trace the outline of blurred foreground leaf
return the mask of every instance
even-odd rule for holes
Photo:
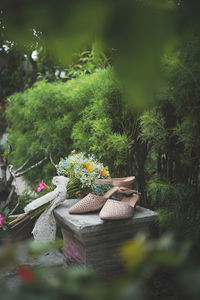
[[[61,61],[65,66],[72,61],[72,55],[76,49],[86,48],[96,42],[99,50],[110,51],[112,48],[116,53],[113,59],[114,65],[127,93],[127,99],[139,109],[154,101],[156,93],[165,82],[162,71],[161,58],[166,49],[172,48],[176,45],[178,38],[176,34],[176,27],[179,19],[177,10],[178,6],[172,1],[160,1],[156,0],[150,1],[132,1],[124,0],[114,1],[98,0],[72,1],[40,1],[8,0],[1,3],[2,14],[1,16],[6,32],[7,38],[14,41],[24,47],[36,47],[45,46],[51,54],[57,61]]]

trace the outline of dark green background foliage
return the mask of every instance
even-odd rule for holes
[[[6,47],[11,45],[7,42],[7,46],[5,41],[4,48],[1,43],[0,41],[0,136],[4,133],[7,126],[5,114],[6,103],[6,97],[17,91],[23,90],[25,78],[25,72],[23,66],[24,59],[23,58],[23,54],[14,47],[8,51]],[[1,38],[1,33],[0,36]]]
[[[159,103],[153,110],[145,112],[141,118],[141,137],[148,145],[149,149],[148,158],[146,162],[147,177],[150,179],[148,186],[152,207],[156,207],[165,208],[165,215],[164,220],[168,222],[168,226],[173,228],[174,224],[180,238],[191,237],[199,238],[196,228],[200,226],[199,182],[200,150],[200,126],[199,119],[200,105],[199,98],[200,70],[199,66],[200,44],[200,39],[196,35],[186,32],[183,40],[179,48],[170,56],[166,55],[163,60],[166,71],[166,75],[169,81],[169,86],[167,90],[163,91],[159,99]],[[167,214],[169,218],[166,218]]]

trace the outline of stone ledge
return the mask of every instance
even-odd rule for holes
[[[54,214],[58,223],[64,227],[67,227],[76,232],[80,234],[96,232],[97,233],[103,230],[105,230],[113,227],[114,224],[115,228],[120,228],[124,226],[130,226],[142,223],[152,222],[156,220],[158,214],[148,209],[138,206],[137,207],[133,217],[129,219],[125,220],[105,221],[101,220],[98,215],[98,212],[89,213],[85,214],[69,214],[68,209],[75,203],[80,200],[74,199],[71,199],[64,201],[65,202],[54,210]]]

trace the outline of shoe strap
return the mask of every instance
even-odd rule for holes
[[[119,187],[118,190],[119,193],[124,194],[128,196],[130,196],[134,194],[141,195],[141,193],[140,192],[136,190],[132,190],[124,187]]]
[[[117,186],[123,186],[123,184],[128,185],[128,184],[132,184],[134,182],[135,178],[134,176],[131,176],[127,177],[120,178],[104,179],[97,179],[95,180],[95,184],[107,184]]]
[[[95,184],[108,184],[112,185],[113,184],[113,180],[109,179],[96,179],[95,182]]]
[[[108,191],[105,193],[103,197],[107,199],[111,197],[114,193],[118,191],[119,188],[118,187],[114,187],[112,188]]]

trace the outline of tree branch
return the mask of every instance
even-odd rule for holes
[[[20,197],[18,197],[17,203],[13,209],[9,214],[10,215],[12,215],[15,210],[16,210],[19,205],[20,201]]]
[[[46,155],[43,159],[30,167],[23,171],[18,173],[15,173],[15,177],[19,177],[27,173],[31,170],[42,164],[46,159],[47,161],[48,156]]]
[[[50,161],[55,168],[56,168],[56,164],[54,162],[52,158],[51,151],[49,155]]]
[[[25,161],[24,164],[17,169],[15,170],[15,174],[16,173],[22,170],[33,158],[34,157],[41,151],[43,150],[40,150],[36,152]]]
[[[8,170],[10,174],[10,177],[7,181],[7,185],[10,186],[15,178],[15,172],[13,170],[13,165],[8,165]]]
[[[11,190],[8,196],[8,197],[2,207],[3,210],[10,202],[12,198],[12,196],[15,190],[15,188],[16,187],[12,186]]]

